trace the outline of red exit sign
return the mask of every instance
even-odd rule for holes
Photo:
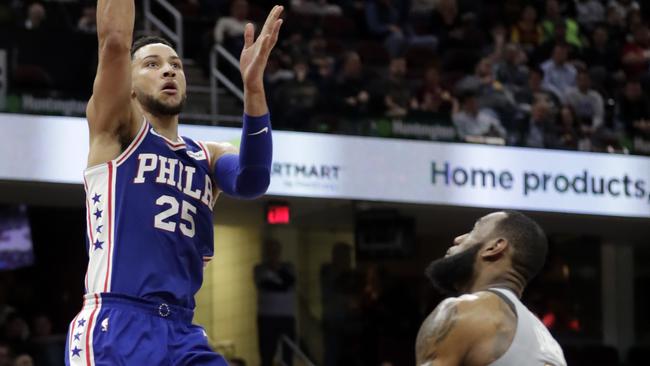
[[[266,214],[267,224],[290,224],[290,209],[288,204],[284,203],[272,203],[267,205]]]

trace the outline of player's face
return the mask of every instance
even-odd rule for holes
[[[155,115],[178,115],[182,109],[186,96],[186,81],[181,60],[171,47],[158,43],[153,43],[140,48],[134,55],[132,63],[132,73],[133,93],[144,109]]]
[[[471,231],[455,238],[453,244],[447,251],[445,257],[434,260],[428,267],[425,272],[436,289],[440,292],[446,294],[455,294],[469,282],[474,278],[476,272],[477,256],[483,245],[493,238],[494,230],[501,219],[507,215],[503,212],[497,212],[485,216],[478,220]]]
[[[487,242],[493,235],[494,230],[498,224],[500,220],[506,217],[506,213],[502,212],[495,212],[482,217],[477,221],[471,231],[455,238],[452,246],[447,251],[445,257],[447,257],[458,254],[471,248],[478,245],[479,246]]]

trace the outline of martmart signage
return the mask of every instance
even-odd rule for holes
[[[274,161],[269,195],[331,198],[516,209],[634,217],[650,217],[650,158],[646,157],[462,144],[371,138],[274,131]],[[0,180],[38,181],[81,184],[87,153],[88,142],[86,122],[79,118],[31,116],[0,114],[0,130],[4,143],[0,145]],[[233,128],[181,125],[181,134],[200,140],[238,141],[240,130]]]

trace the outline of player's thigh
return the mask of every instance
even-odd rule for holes
[[[168,330],[166,325],[167,321],[134,311],[114,308],[103,308],[93,313],[87,314],[80,319],[85,320],[85,324],[77,320],[69,341],[66,358],[67,365],[74,366],[82,365],[87,366],[116,366],[145,365],[172,366],[167,350]]]
[[[209,345],[207,335],[202,327],[192,325],[187,327],[183,327],[174,333],[174,343],[170,345],[173,350],[174,358],[173,366],[228,366],[226,360],[219,354],[213,351]]]

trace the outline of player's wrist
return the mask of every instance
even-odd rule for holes
[[[264,89],[264,85],[262,80],[258,81],[250,82],[245,82],[244,85],[244,93],[246,94],[263,96],[265,94]]]
[[[259,115],[251,115],[247,113],[244,113],[243,120],[244,118],[244,123],[249,124],[257,125],[262,124],[268,124],[270,121],[270,114],[271,113],[267,112],[266,113]]]

